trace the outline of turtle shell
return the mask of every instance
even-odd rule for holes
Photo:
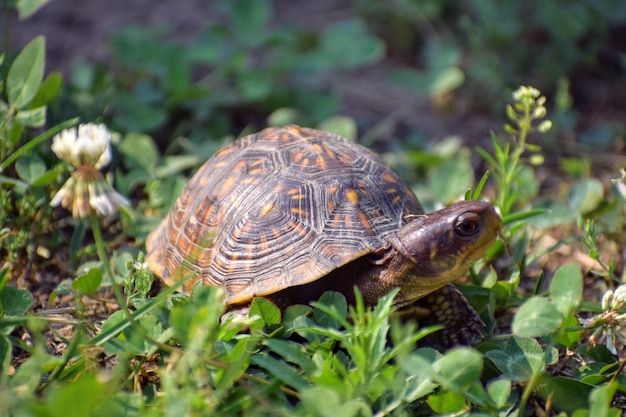
[[[307,284],[352,261],[385,245],[385,236],[397,230],[415,215],[423,213],[423,209],[415,195],[379,156],[363,147],[331,133],[295,126],[268,129],[239,139],[219,151],[201,167],[188,183],[171,212],[147,239],[148,261],[153,272],[169,285],[188,275],[194,275],[184,286],[187,292],[198,279],[205,284],[225,286],[225,304],[248,303],[253,297],[271,294],[292,286]]]

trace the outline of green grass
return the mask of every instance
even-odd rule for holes
[[[593,177],[590,161],[577,156],[562,160],[558,197],[540,192],[555,138],[565,135],[571,110],[567,88],[560,88],[553,104],[532,88],[522,87],[511,101],[504,73],[493,85],[502,119],[493,126],[492,141],[474,152],[452,137],[434,146],[384,155],[410,182],[428,207],[459,198],[491,198],[503,217],[508,248],[500,240],[472,270],[461,289],[486,323],[485,337],[471,346],[438,351],[422,340],[437,329],[399,321],[393,314],[393,293],[383,297],[375,308],[347,305],[344,295],[328,292],[310,306],[292,306],[283,313],[263,298],[252,302],[250,320],[224,320],[221,288],[197,286],[190,296],[179,295],[174,286],[152,294],[153,278],[144,264],[144,238],[171,207],[191,171],[232,138],[235,125],[230,116],[240,108],[255,108],[259,117],[273,124],[300,122],[356,137],[358,121],[338,114],[340,96],[297,80],[338,71],[357,70],[383,59],[388,48],[403,48],[403,44],[388,44],[376,33],[381,15],[393,22],[389,30],[399,36],[423,18],[442,24],[447,2],[421,4],[420,14],[408,1],[380,11],[378,2],[354,2],[359,18],[338,22],[319,34],[268,24],[272,3],[238,0],[227,6],[228,24],[212,23],[202,37],[186,45],[164,44],[158,32],[132,27],[112,40],[119,72],[89,64],[78,67],[67,84],[58,73],[45,75],[45,37],[39,36],[15,55],[2,55],[0,102],[0,254],[5,261],[0,265],[0,416],[148,415],[397,416],[429,415],[518,416],[537,414],[572,416],[619,416],[626,392],[623,364],[626,300],[620,254],[624,247],[625,188],[616,166],[613,185]],[[115,217],[72,218],[65,210],[50,208],[50,201],[74,169],[50,152],[50,139],[61,130],[78,124],[78,120],[103,122],[116,131],[113,166],[103,169],[118,191],[133,201]],[[470,87],[479,81],[470,75],[493,63],[487,50],[477,54],[475,43],[499,34],[503,49],[520,33],[515,19],[510,26],[491,21],[492,31],[452,46],[440,37],[428,40],[442,53],[425,52],[425,70],[392,70],[394,80],[430,98],[455,92],[467,76]],[[533,61],[520,49],[520,63],[536,62],[535,73],[548,84],[553,81],[541,54]],[[579,18],[571,39],[590,32],[594,19]],[[488,18],[490,1],[474,2],[472,19]],[[478,158],[488,172],[476,183],[470,174]],[[190,75],[204,65],[215,69],[211,76],[196,80]],[[462,66],[460,49],[483,61]],[[255,65],[243,58],[250,52],[268,57]],[[583,59],[564,47],[569,66]],[[161,128],[176,125],[165,147]],[[18,10],[27,15],[33,3],[17,1]],[[550,25],[549,36],[557,36],[563,21]],[[579,257],[558,255],[564,247]],[[601,1],[594,16],[604,13]]]

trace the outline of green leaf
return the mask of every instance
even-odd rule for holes
[[[240,74],[237,83],[238,88],[242,95],[246,101],[257,102],[265,100],[272,91],[272,85],[267,82],[267,74],[260,71],[250,71]]]
[[[337,134],[354,142],[357,138],[357,128],[355,120],[351,117],[343,116],[334,116],[324,120],[317,126],[319,130],[330,132]]]
[[[589,415],[595,417],[602,417],[621,416],[622,412],[610,407],[617,388],[620,386],[616,383],[613,383],[602,386],[598,386],[594,388],[589,397],[590,404],[589,411]]]
[[[57,384],[47,391],[42,403],[36,403],[32,406],[36,413],[35,415],[41,415],[75,417],[80,417],[89,415],[93,415],[93,411],[99,406],[102,415],[107,415],[107,404],[109,408],[112,403],[109,397],[110,393],[106,386],[106,380],[101,378],[95,373],[84,373],[70,384]]]
[[[42,106],[27,110],[19,110],[15,116],[15,121],[24,126],[31,127],[40,127],[44,125],[46,120],[46,106]]]
[[[178,174],[185,170],[196,166],[203,161],[196,155],[173,155],[162,158],[164,159],[155,168],[154,173],[156,177],[163,178],[177,174]]]
[[[435,200],[446,205],[456,200],[466,192],[474,183],[474,179],[471,161],[467,152],[460,152],[459,154],[447,160],[430,171],[428,175],[429,188],[432,192]]]
[[[355,68],[377,62],[385,55],[385,42],[370,33],[368,27],[362,19],[354,18],[340,21],[326,27],[320,36],[318,49],[310,56],[311,60],[305,63],[315,69],[323,71],[333,68]]]
[[[33,296],[28,290],[5,286],[0,291],[0,314],[3,314],[7,316],[22,316],[28,311],[29,311],[33,304]]]
[[[541,396],[545,399],[551,398],[555,408],[565,411],[570,414],[579,409],[589,407],[588,401],[589,395],[595,386],[574,379],[556,376],[556,377],[548,378],[540,383],[537,389]],[[588,414],[591,416],[596,416],[596,414]]]
[[[454,348],[449,351],[440,359],[433,364],[433,368],[436,372],[434,378],[438,382],[445,388],[449,390],[461,393],[479,379],[483,368],[483,362],[482,355],[473,349],[467,348]]]
[[[366,417],[372,415],[372,411],[369,405],[361,398],[357,398],[345,400],[340,397],[340,393],[333,389],[318,386],[304,390],[301,394],[302,406],[306,411],[301,415],[306,415],[324,417]]]
[[[124,161],[130,167],[139,167],[148,172],[153,172],[159,158],[159,151],[153,139],[147,135],[135,133],[127,133],[117,147],[121,154],[125,156]]]
[[[235,32],[240,35],[255,35],[253,39],[259,39],[259,34],[265,26],[270,16],[271,9],[270,4],[267,0],[232,0],[228,2],[230,13]]]
[[[604,188],[602,184],[598,179],[592,178],[588,178],[580,181],[575,184],[570,191],[569,200],[570,206],[576,214],[587,214],[598,208],[604,200]]]
[[[27,45],[24,48],[16,58],[8,72],[6,83],[8,104],[20,109],[29,104],[39,89],[43,76],[45,57],[45,38],[42,36],[38,36]]]
[[[547,363],[543,360],[545,355],[540,345],[532,338],[513,336],[508,341],[503,351],[499,350],[494,350],[484,353],[496,366],[504,375],[502,376],[517,382],[524,382],[530,380],[534,374],[544,371]]]
[[[98,268],[91,268],[87,273],[80,276],[77,279],[73,281],[72,286],[73,289],[78,292],[85,295],[91,295],[95,293],[98,289],[102,282],[103,276],[102,271]]]
[[[408,397],[409,401],[414,401],[431,393],[438,387],[432,380],[434,373],[431,363],[435,360],[429,361],[417,353],[413,353],[405,360],[401,361],[400,365],[406,375],[410,375],[407,379],[408,391]]]
[[[513,320],[512,327],[513,333],[519,336],[525,336],[536,337],[550,335],[559,329],[563,321],[563,315],[556,307],[545,298],[536,296],[529,299],[520,307]]]
[[[260,320],[255,321],[250,327],[252,331],[257,331],[272,332],[280,326],[281,320],[281,313],[278,307],[267,299],[260,297],[253,299],[250,306],[249,317],[258,316]]]
[[[52,182],[58,178],[59,174],[59,169],[53,169],[45,172],[34,180],[32,181],[31,186],[36,187],[40,187],[48,184]]]
[[[42,159],[35,155],[26,155],[18,160],[15,165],[16,171],[19,177],[24,181],[31,184],[40,177],[46,172],[46,168],[45,164]]]
[[[312,308],[309,306],[301,305],[297,304],[297,305],[288,306],[283,315],[282,323],[289,331],[293,330],[294,324],[293,325],[294,320],[298,317],[307,315],[312,312]]]
[[[494,381],[489,384],[487,390],[490,398],[497,408],[502,408],[506,405],[508,400],[511,393],[511,380],[507,379],[499,379]]]
[[[270,126],[283,126],[291,124],[301,124],[302,120],[302,115],[297,109],[289,107],[283,107],[275,110],[267,117],[267,124]]]
[[[51,0],[18,0],[15,4],[16,9],[17,9],[20,20],[26,19],[31,16],[37,11],[49,2]]]
[[[428,396],[427,402],[432,411],[438,414],[453,414],[465,408],[466,404],[464,397],[459,393],[451,391],[443,390],[435,394]]]
[[[279,355],[286,361],[296,364],[307,373],[313,373],[317,367],[311,358],[304,352],[304,348],[302,344],[291,341],[282,340],[273,338],[268,338],[263,342],[270,350]]]
[[[292,367],[284,362],[273,357],[266,353],[259,353],[252,356],[251,361],[252,363],[265,369],[274,377],[288,385],[298,390],[304,389],[310,386],[309,382]]]
[[[139,97],[119,92],[113,96],[112,105],[116,112],[116,121],[120,128],[127,131],[148,131],[156,129],[162,126],[167,120],[168,114],[164,107],[159,103],[152,103],[144,101]]]
[[[29,107],[38,107],[45,106],[58,96],[61,90],[63,82],[63,78],[61,74],[56,72],[50,74],[45,78],[35,96],[31,102]]]
[[[555,273],[550,286],[550,293],[554,306],[561,312],[564,317],[570,316],[579,305],[582,299],[583,291],[583,277],[579,264],[572,263],[560,267]]]
[[[545,210],[541,215],[531,217],[527,220],[527,224],[534,226],[539,229],[546,229],[568,224],[570,224],[576,220],[576,213],[572,211],[569,206],[559,201],[547,198],[543,199],[537,199],[532,202],[532,208],[534,209]]]
[[[451,92],[462,86],[465,81],[465,74],[460,68],[453,66],[436,71],[432,76],[432,79],[429,86],[429,94],[432,96],[437,96]]]
[[[323,310],[314,305],[313,316],[314,321],[320,326],[335,329],[339,327],[345,319],[347,315],[347,302],[345,296],[338,292],[332,291],[328,291],[323,293],[319,300],[319,304],[332,308],[332,313]]]

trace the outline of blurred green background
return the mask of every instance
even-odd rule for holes
[[[315,126],[337,115],[353,118],[364,143],[383,149],[421,147],[452,134],[458,135],[469,145],[486,138],[509,98],[501,94],[524,84],[534,85],[547,95],[552,117],[561,135],[542,145],[559,154],[623,150],[626,106],[626,3],[612,0],[554,1],[476,0],[461,2],[449,0],[326,0],[303,2],[284,0],[183,1],[113,0],[109,1],[69,0],[50,3],[22,22],[10,15],[5,32],[11,50],[17,51],[38,33],[47,36],[47,71],[61,71],[70,85],[61,104],[51,112],[58,120],[79,114],[86,120],[102,118],[120,132],[139,131],[152,134],[162,147],[170,146],[182,137],[198,143],[261,128],[270,123],[294,122]]]

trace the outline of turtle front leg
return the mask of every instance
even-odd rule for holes
[[[438,338],[442,346],[447,347],[458,345],[469,345],[478,336],[482,336],[482,328],[485,326],[477,313],[469,304],[467,300],[457,288],[450,284],[439,289],[433,292],[427,296],[414,302],[408,309],[412,311],[411,315],[417,318],[427,316],[426,321],[432,324],[440,324],[445,328],[433,335]],[[406,315],[405,311],[401,311],[402,315]]]

